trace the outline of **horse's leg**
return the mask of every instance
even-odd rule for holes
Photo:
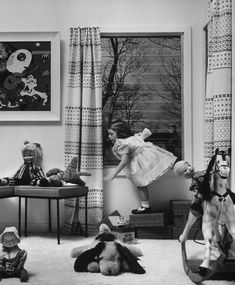
[[[226,256],[234,258],[235,256],[235,248],[234,244],[235,238],[235,222],[230,222],[230,221],[227,223],[225,223],[225,227],[226,226],[228,231],[226,232],[227,236],[225,236],[224,243],[221,245],[223,245],[222,249],[224,253]],[[230,238],[229,233],[232,237],[232,240],[230,240],[231,236]]]
[[[201,275],[205,275],[210,265],[210,260],[212,244],[213,238],[215,233],[215,229],[218,223],[218,210],[216,205],[214,205],[210,202],[206,202],[204,209],[203,221],[202,226],[202,230],[205,242],[205,251],[203,261],[199,267],[199,272]]]
[[[229,232],[235,241],[235,222],[228,221],[230,222],[226,223],[226,226]]]
[[[198,217],[192,214],[190,210],[189,214],[186,224],[182,233],[179,237],[179,241],[182,242],[186,241],[191,228],[198,218]]]
[[[229,197],[226,202],[225,207],[223,213],[225,217],[225,224],[228,230],[228,231],[231,235],[234,241],[235,239],[235,217],[234,206],[232,201],[229,201]]]
[[[221,242],[222,230],[221,226],[222,227],[219,223],[215,226],[214,231],[214,239],[217,244]]]
[[[209,268],[210,262],[211,250],[214,233],[212,225],[210,225],[206,222],[203,221],[202,230],[204,238],[205,244],[205,251],[203,259],[203,261],[199,267],[199,271],[207,270]]]

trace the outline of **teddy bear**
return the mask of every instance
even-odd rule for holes
[[[25,141],[22,149],[21,150],[22,155],[24,163],[23,164],[17,171],[15,175],[12,177],[7,177],[0,179],[0,186],[11,185],[9,186],[20,185],[37,185],[37,183],[40,179],[45,178],[45,175],[41,167],[41,164],[43,153],[41,146],[39,143],[30,143],[29,141]]]
[[[0,279],[4,278],[15,277],[19,277],[22,283],[23,282],[27,282],[29,278],[28,277],[28,273],[24,266],[27,257],[27,253],[26,251],[19,248],[18,243],[20,243],[20,238],[17,229],[13,226],[9,227],[6,227],[3,232],[0,236],[0,242],[2,245],[2,247],[0,251]]]
[[[47,171],[46,173],[46,177],[38,181],[38,186],[48,187],[52,186],[53,187],[59,187],[63,186],[67,183],[69,183],[76,184],[80,186],[84,186],[85,182],[79,177],[82,176],[89,176],[92,174],[85,172],[78,172],[77,169],[78,161],[78,157],[74,156],[71,160],[68,165],[64,171],[58,168],[53,168]]]
[[[130,272],[138,274],[146,273],[144,269],[138,262],[138,257],[143,255],[140,249],[134,245],[126,244],[122,244],[117,238],[115,234],[111,232],[110,228],[105,224],[101,224],[99,230],[99,234],[91,244],[78,247],[72,249],[71,256],[72,258],[76,258],[74,265],[74,270],[77,272],[92,272],[96,273],[99,272],[105,275],[116,275],[122,272]]]

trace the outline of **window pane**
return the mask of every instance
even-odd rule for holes
[[[181,106],[182,102],[181,89],[181,36],[153,37],[134,37],[102,37],[103,98],[103,115],[104,137],[104,165],[110,165],[118,163],[112,154],[111,148],[112,146],[108,140],[107,133],[107,127],[110,122],[115,119],[122,119],[128,122],[135,132],[139,132],[148,127],[153,133],[147,140],[174,153],[180,160],[182,156],[182,123]]]

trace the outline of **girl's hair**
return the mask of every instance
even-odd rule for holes
[[[117,133],[117,137],[120,138],[120,139],[129,137],[133,135],[133,133],[129,125],[125,122],[121,120],[114,120],[116,121],[112,121],[108,128],[111,129]]]

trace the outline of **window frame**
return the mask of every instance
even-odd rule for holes
[[[192,59],[191,54],[191,27],[185,26],[170,26],[162,27],[164,26],[152,27],[108,27],[101,27],[101,37],[111,37],[112,35],[119,36],[151,36],[181,36],[182,67],[182,71],[181,75],[182,81],[182,140],[182,156],[184,160],[187,160],[193,163],[192,158],[192,144],[193,140],[192,135],[192,118],[193,114],[192,101],[192,94],[191,63]],[[109,165],[105,166],[109,168]],[[114,167],[111,164],[110,167]]]

